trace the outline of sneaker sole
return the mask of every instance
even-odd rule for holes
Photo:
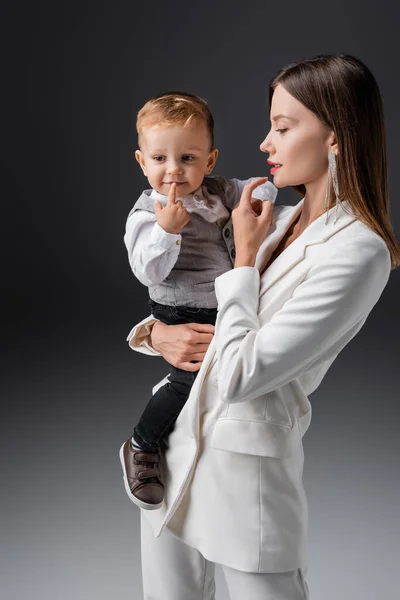
[[[124,486],[127,494],[130,500],[136,505],[140,508],[146,510],[155,510],[161,507],[163,503],[163,501],[157,504],[152,504],[146,503],[135,497],[132,493],[129,487],[127,475],[125,467],[124,455],[124,451],[125,441],[121,447],[119,453],[120,460],[123,472],[123,476]]]

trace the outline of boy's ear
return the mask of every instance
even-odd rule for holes
[[[136,150],[135,153],[135,158],[140,165],[145,176],[147,177],[147,173],[145,165],[144,157],[143,153],[139,150]]]
[[[211,150],[208,157],[207,165],[206,170],[206,174],[210,174],[212,171],[214,167],[217,160],[218,154],[218,149],[214,148],[216,149]]]

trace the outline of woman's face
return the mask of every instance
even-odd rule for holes
[[[313,112],[308,109],[290,94],[286,90],[282,85],[278,83],[273,95],[270,114],[271,128],[267,136],[260,146],[261,151],[269,154],[269,161],[280,165],[275,172],[271,164],[274,185],[279,188],[287,186],[306,185],[326,178],[328,166],[328,154],[330,150],[337,151],[334,134],[326,128]]]

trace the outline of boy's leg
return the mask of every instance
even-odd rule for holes
[[[169,382],[158,390],[149,401],[138,423],[134,429],[133,441],[144,450],[157,451],[161,439],[170,432],[189,395],[192,386],[198,372],[189,372],[171,366]],[[159,304],[150,299],[149,306],[154,316],[169,325],[195,322],[215,324],[217,309],[208,309],[180,306],[173,307]]]
[[[134,429],[134,438],[137,444],[141,446],[144,450],[157,451],[162,438],[168,434],[171,430],[189,395],[192,386],[198,372],[189,372],[171,366],[169,378],[170,382],[159,388],[155,394],[151,397],[144,410],[139,421]]]
[[[200,552],[177,539],[165,528],[160,537],[156,538],[148,521],[141,510],[141,542],[142,564],[142,575],[144,595],[142,600],[215,600],[215,564],[205,559]],[[241,600],[249,596],[243,595]]]
[[[244,572],[222,565],[223,571],[229,592],[229,596],[230,600],[259,600],[308,600],[309,596],[308,586],[305,580],[307,569],[298,569],[286,572],[278,573],[252,573]]]
[[[159,443],[167,434],[171,430],[176,419],[186,401],[196,374],[178,369],[172,368],[170,378],[171,382],[160,388],[153,396],[149,402],[138,424],[134,430],[134,439],[125,441],[120,450],[120,459],[124,475],[124,483],[127,494],[131,501],[144,510],[153,510],[160,507],[164,498],[164,486],[159,464],[160,460]]]
[[[132,439],[124,443],[120,450],[120,459],[124,476],[124,484],[128,497],[142,509],[156,509],[161,506],[164,496],[164,488],[159,465],[160,460],[159,445],[161,441],[171,430],[189,395],[191,387],[198,373],[193,373],[172,367],[169,378],[170,382],[158,389],[148,403],[139,422],[134,429]],[[164,305],[160,305],[150,300],[149,304],[153,315],[168,324],[174,324],[187,323],[192,321],[207,322],[211,321],[215,323],[217,309],[192,309],[184,307],[171,307]]]

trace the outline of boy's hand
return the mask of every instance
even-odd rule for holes
[[[178,234],[189,221],[190,217],[181,200],[176,200],[176,183],[172,183],[170,189],[168,196],[167,203],[165,207],[158,201],[155,202],[155,213],[158,224],[167,232],[173,234]]]

